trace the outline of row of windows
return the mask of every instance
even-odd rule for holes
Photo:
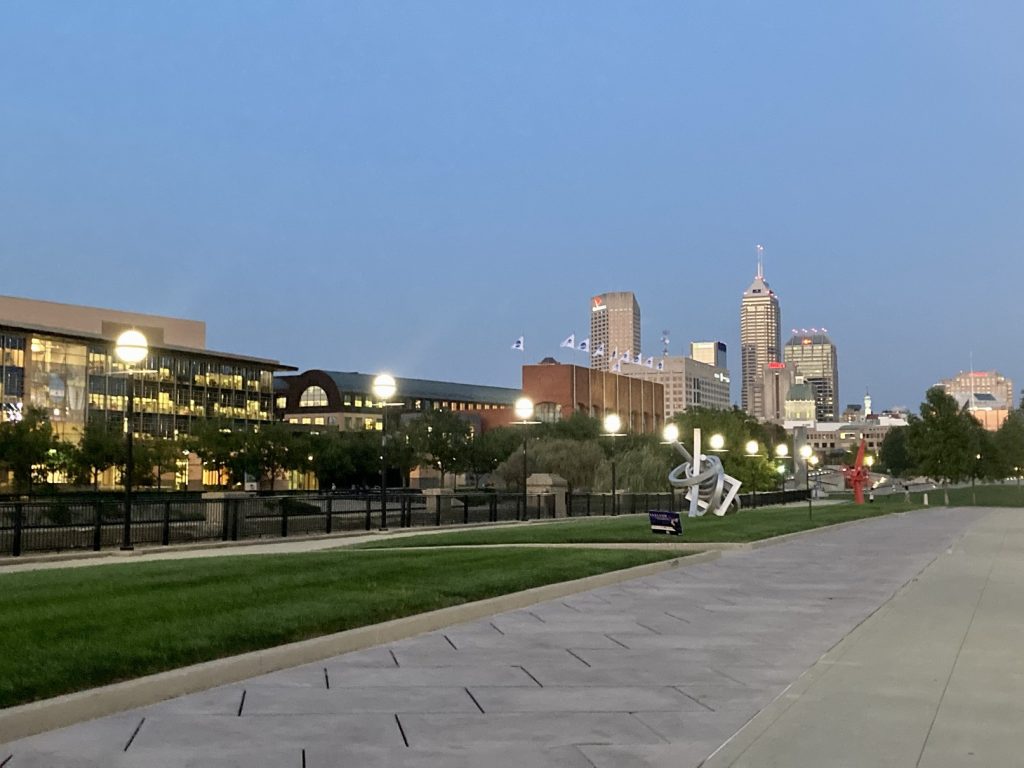
[[[481,403],[443,400],[438,401],[415,399],[405,403],[410,410],[436,409],[440,408],[455,411],[472,411],[501,409],[511,407],[507,404]],[[323,388],[317,385],[311,385],[300,394],[299,403],[299,408],[326,408],[329,404],[328,394]],[[380,408],[384,406],[381,401],[376,401],[369,395],[350,393],[342,393],[342,406],[360,408]],[[277,407],[282,410],[287,409],[287,397],[279,396],[276,401]]]

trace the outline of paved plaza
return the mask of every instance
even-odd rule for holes
[[[1024,668],[1018,649],[1024,615],[1024,520],[1018,510],[934,509],[867,520],[677,569],[226,686],[13,742],[0,748],[2,768],[103,766],[245,768],[373,766],[629,768],[643,766],[930,766],[1019,764]]]

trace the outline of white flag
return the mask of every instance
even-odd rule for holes
[[[619,358],[619,360],[625,362],[629,362],[632,360],[632,356],[630,350],[625,350]]]
[[[605,352],[603,343],[599,343],[593,352],[594,356],[604,356]]]
[[[656,370],[661,371],[665,370],[664,369],[664,362],[663,360],[659,360],[656,367]]]
[[[638,352],[635,356],[633,360],[633,363],[639,365],[643,363],[643,360],[642,353]]]
[[[654,361],[653,356],[651,356],[647,358],[645,365],[649,368],[653,368],[654,366]]]
[[[619,353],[617,348],[613,348],[610,357],[611,360],[615,360],[619,358]]]
[[[577,347],[579,351],[588,352],[590,351],[590,339],[588,338],[581,341]]]
[[[573,349],[575,346],[575,334],[570,334],[560,345],[560,347]]]
[[[611,369],[611,371],[617,373],[621,372],[621,362],[616,362]]]
[[[524,351],[524,337],[520,335],[511,346],[511,349],[517,351]]]

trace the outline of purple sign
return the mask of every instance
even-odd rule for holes
[[[649,510],[648,512],[652,533],[657,533],[671,535],[682,535],[682,527],[679,513],[671,511],[661,510]]]

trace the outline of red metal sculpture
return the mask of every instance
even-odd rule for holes
[[[854,504],[864,504],[864,486],[870,478],[869,470],[864,466],[864,462],[866,446],[866,441],[862,439],[857,453],[854,465],[851,467],[844,467],[842,471],[844,476],[846,485],[854,490]]]

